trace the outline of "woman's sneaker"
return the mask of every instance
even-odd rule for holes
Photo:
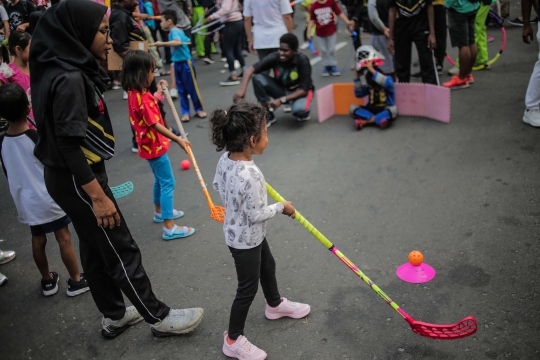
[[[103,317],[102,322],[102,336],[107,339],[112,339],[119,335],[123,332],[129,327],[143,320],[143,318],[138,312],[134,306],[128,306],[126,310],[125,314],[123,318],[119,320],[111,320],[113,319]]]
[[[330,67],[324,67],[322,74],[323,77],[328,77],[330,74]]]
[[[227,356],[233,358],[245,360],[263,360],[267,358],[267,354],[265,352],[249,342],[244,336],[240,335],[236,341],[230,346],[227,342],[228,333],[224,331],[224,339],[222,351]]]
[[[191,332],[199,325],[203,317],[204,311],[202,308],[190,308],[188,309],[171,309],[166,318],[151,326],[151,330],[154,336],[159,337],[167,337]]]
[[[90,290],[87,281],[84,276],[84,273],[80,273],[80,281],[76,282],[70,279],[69,278],[67,282],[68,284],[67,292],[67,296],[72,297],[82,294]]]
[[[266,318],[272,320],[278,319],[284,317],[290,317],[296,319],[302,318],[306,316],[310,313],[310,305],[290,301],[283,297],[280,305],[274,308],[266,304],[266,308],[265,313]]]
[[[50,272],[50,273],[53,277],[53,279],[49,280],[41,280],[41,283],[43,291],[44,296],[51,296],[57,293],[58,291],[58,287],[59,275],[55,272]]]

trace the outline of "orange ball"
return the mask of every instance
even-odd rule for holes
[[[413,266],[417,266],[421,264],[423,261],[423,254],[419,251],[415,250],[411,252],[410,253],[408,256],[409,263],[413,265]]]

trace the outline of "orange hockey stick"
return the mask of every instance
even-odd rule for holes
[[[189,155],[204,193],[210,209],[211,213],[211,218],[222,223],[224,222],[225,216],[225,209],[219,206],[215,206],[212,201],[194,156],[190,146],[188,146],[187,151]],[[167,88],[168,87],[163,87],[164,93],[168,104],[171,109],[173,116],[181,134],[183,139],[188,140],[184,130],[177,112],[172,99]]]

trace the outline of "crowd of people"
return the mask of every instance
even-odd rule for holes
[[[1,161],[21,223],[30,226],[33,256],[40,275],[43,294],[50,297],[59,291],[59,274],[50,270],[45,252],[48,233],[54,233],[69,274],[67,296],[76,296],[89,291],[102,315],[102,335],[111,340],[142,319],[150,324],[153,335],[160,337],[189,333],[198,326],[204,314],[203,308],[172,309],[158,299],[143,268],[140,253],[110,189],[104,161],[114,157],[115,138],[104,94],[106,89],[123,89],[132,130],[132,150],[148,163],[153,177],[154,222],[163,224],[161,238],[168,241],[194,235],[196,228],[175,224],[185,213],[174,208],[175,180],[167,152],[173,142],[187,152],[191,144],[167,123],[163,102],[169,86],[165,76],[170,75],[171,97],[180,98],[181,122],[191,121],[190,101],[198,118],[208,117],[197,81],[195,59],[211,67],[214,55],[220,53],[230,72],[221,86],[238,86],[231,108],[215,110],[210,116],[212,140],[218,151],[226,150],[218,163],[213,184],[226,209],[223,234],[235,262],[238,279],[237,295],[233,302],[228,330],[223,334],[223,353],[238,359],[265,359],[267,354],[244,337],[244,325],[260,281],[266,300],[265,316],[270,319],[306,317],[311,306],[287,300],[279,294],[275,272],[275,262],[266,239],[266,222],[279,213],[295,218],[295,210],[291,201],[268,205],[264,176],[253,160],[253,155],[262,155],[268,142],[267,129],[278,120],[274,111],[282,107],[299,121],[309,121],[314,93],[313,74],[309,57],[299,50],[316,40],[322,57],[322,76],[341,76],[335,54],[338,18],[344,23],[356,49],[354,96],[368,99],[364,106],[352,106],[350,112],[358,131],[371,124],[385,130],[397,116],[394,82],[409,82],[415,75],[424,83],[437,85],[446,54],[447,14],[451,44],[459,49],[459,58],[451,80],[441,85],[453,89],[469,87],[473,82],[472,68],[481,64],[487,69],[486,17],[493,1],[447,0],[342,0],[305,0],[298,6],[307,9],[303,45],[293,33],[293,8],[288,0],[119,0],[108,9],[100,0],[54,0],[50,3],[30,0],[13,0],[0,6],[3,36],[0,71],[0,117],[9,125],[0,139]],[[540,128],[540,58],[528,85],[523,122]],[[522,0],[523,42],[532,41],[531,14],[532,0]],[[71,241],[68,225],[72,223],[79,239],[81,271]],[[411,75],[412,43],[418,51],[419,73]],[[243,102],[250,80],[258,103]],[[0,251],[0,265],[16,258],[13,251]],[[248,51],[259,57],[253,66],[246,66],[245,55]],[[359,32],[371,32],[370,45],[362,45]],[[120,67],[111,66],[113,53],[119,60]],[[123,293],[134,306],[125,307]],[[0,273],[0,285],[8,280]]]

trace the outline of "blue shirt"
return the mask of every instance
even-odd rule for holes
[[[144,1],[144,9],[146,13],[148,15],[153,17],[154,15],[152,4],[150,1],[146,1],[145,3]],[[145,20],[144,22],[150,29],[154,30],[156,29],[154,20]],[[155,38],[154,41],[157,41]]]
[[[178,62],[185,61],[191,59],[191,54],[190,49],[188,44],[171,48],[172,56],[172,62]],[[170,32],[169,37],[169,41],[173,41],[178,40],[184,43],[192,41],[184,32],[184,31],[175,27]]]

